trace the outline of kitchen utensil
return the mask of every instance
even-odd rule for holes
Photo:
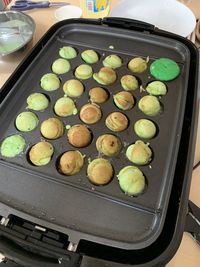
[[[41,1],[37,2],[26,0],[18,0],[9,8],[12,10],[20,11],[24,11],[33,9],[38,8],[44,8],[55,7],[69,5],[69,3],[63,2],[59,2]]]

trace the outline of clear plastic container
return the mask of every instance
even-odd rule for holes
[[[83,12],[82,17],[85,18],[101,18],[105,17],[109,14],[110,8],[110,1],[108,0],[80,0],[80,6]]]

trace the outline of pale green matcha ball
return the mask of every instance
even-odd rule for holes
[[[59,54],[60,56],[65,59],[72,59],[76,57],[77,56],[77,52],[76,51],[73,47],[69,46],[65,46],[61,48],[60,47]]]
[[[140,194],[144,191],[145,187],[145,178],[143,174],[140,170],[140,169],[134,166],[127,166],[120,170],[118,177],[120,187],[124,193],[130,196],[136,196]]]
[[[144,165],[148,164],[151,160],[152,156],[152,152],[147,143],[146,145],[143,141],[139,140],[133,144],[128,147],[126,153],[127,158],[132,162],[135,164],[140,165]]]
[[[28,108],[36,111],[40,111],[45,110],[48,106],[49,105],[49,101],[47,97],[43,94],[39,93],[34,93],[30,95],[27,99]]]
[[[39,122],[37,115],[32,112],[26,111],[28,112],[23,112],[18,115],[15,121],[16,128],[20,131],[25,132],[31,131],[35,129],[37,126]]]
[[[82,64],[76,68],[75,72],[75,76],[79,79],[84,80],[89,78],[92,77],[93,72],[92,67],[86,64]]]
[[[138,57],[134,58],[128,63],[128,69],[133,72],[136,73],[140,73],[144,72],[147,68],[147,61],[142,58]]]
[[[82,52],[81,55],[82,58],[86,63],[91,64],[97,63],[99,59],[98,54],[93,50],[86,50]]]
[[[67,73],[70,69],[71,67],[69,61],[66,59],[60,58],[56,60],[55,60],[52,65],[52,71],[57,74],[62,74]]]
[[[110,55],[106,57],[103,61],[103,63],[104,67],[108,67],[114,69],[118,68],[122,66],[122,61],[120,57],[114,54],[112,55]]]
[[[122,86],[124,90],[128,91],[131,90],[135,90],[139,88],[139,83],[136,77],[132,75],[124,75],[121,79],[121,86]]]
[[[1,144],[0,148],[1,154],[2,156],[11,158],[16,156],[20,154],[24,150],[25,146],[26,145],[25,140],[22,136],[18,135],[13,135],[4,139],[2,143]]]
[[[139,109],[145,114],[151,116],[155,116],[159,114],[161,110],[161,106],[159,100],[158,101],[157,97],[148,95],[149,96],[145,96],[141,98],[138,104]]]
[[[57,90],[60,86],[60,81],[57,75],[53,73],[48,73],[44,75],[43,75],[40,81],[41,88],[45,90],[46,91],[52,91]]]
[[[135,102],[133,97],[131,93],[126,91],[122,91],[120,92],[119,92],[113,96],[114,102],[119,109],[124,110],[129,110],[133,107],[134,103]]]
[[[156,133],[156,128],[155,124],[151,121],[147,119],[141,119],[137,121],[136,122],[134,125],[134,130],[137,135],[141,138],[148,139],[150,139],[154,137]]]
[[[166,95],[167,91],[167,87],[166,86],[163,82],[159,81],[155,81],[151,82],[147,85],[146,90],[150,95],[158,96],[162,95],[160,96]]]
[[[56,102],[54,106],[54,110],[57,115],[62,117],[66,117],[71,115],[75,115],[77,114],[77,110],[74,102],[71,98],[67,97],[61,97],[63,98],[59,98]]]

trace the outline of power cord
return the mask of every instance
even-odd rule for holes
[[[200,166],[200,160],[193,166],[193,170],[194,170]]]

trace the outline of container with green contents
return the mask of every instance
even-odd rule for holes
[[[5,56],[15,52],[21,49],[22,48],[31,41],[32,38],[35,31],[35,23],[33,19],[29,16],[28,15],[21,12],[8,10],[6,11],[0,11],[0,56]]]

